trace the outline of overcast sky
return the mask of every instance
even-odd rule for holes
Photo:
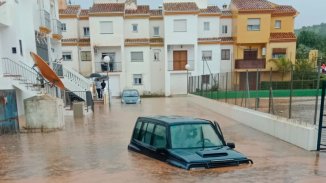
[[[287,5],[291,5],[295,8],[300,12],[299,16],[297,18],[296,17],[295,28],[299,28],[303,26],[318,24],[322,23],[322,22],[326,23],[326,4],[325,0],[270,0],[270,1],[278,4]],[[152,9],[157,8],[159,4],[160,5],[161,5],[163,0],[137,0],[138,4],[143,4],[150,5]],[[70,1],[74,4],[79,4],[84,8],[88,8],[92,5],[93,1],[94,0],[72,0]],[[217,5],[221,8],[224,3],[229,4],[230,0],[209,0],[209,4],[212,4]]]

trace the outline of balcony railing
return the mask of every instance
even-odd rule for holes
[[[53,34],[59,35],[62,35],[62,24],[59,20],[55,19],[52,20],[53,24],[53,28],[52,26]]]
[[[95,62],[95,72],[121,72],[122,70],[122,64],[121,62],[117,62],[113,61],[115,62],[108,62],[110,63],[102,62]]]
[[[41,26],[46,28],[50,30],[51,30],[51,25],[50,21],[51,23],[50,17],[50,13],[45,10],[40,10]]]
[[[185,66],[187,65],[185,64],[189,64],[190,68],[189,70],[194,70],[194,60],[172,60],[168,61],[168,70],[171,71],[184,71],[186,70]]]
[[[265,69],[266,67],[266,59],[247,60],[240,59],[236,59],[235,62],[235,69]]]

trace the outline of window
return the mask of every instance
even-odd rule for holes
[[[202,83],[205,84],[209,84],[210,82],[210,75],[202,75]]]
[[[81,51],[81,61],[91,61],[91,51]]]
[[[154,27],[154,36],[159,36],[159,27]]]
[[[136,124],[133,135],[133,138],[138,140],[139,133],[142,125],[142,122],[140,121],[139,120]]]
[[[154,50],[154,56],[153,54],[154,58],[154,61],[160,61],[160,50]]]
[[[208,50],[210,51],[202,51],[202,60],[205,61],[211,61],[212,59],[212,51]]]
[[[138,32],[138,24],[132,24],[132,31],[134,32]]]
[[[134,74],[133,77],[133,84],[136,85],[142,85],[142,74]]]
[[[113,34],[113,22],[111,21],[101,21],[100,24],[100,33],[103,34]]]
[[[250,31],[259,31],[260,29],[260,19],[258,18],[249,18],[247,24],[247,30]]]
[[[131,62],[143,62],[143,52],[131,52]]]
[[[176,19],[178,20],[174,20],[174,32],[187,32],[187,20],[183,19]]]
[[[275,20],[275,29],[281,29],[281,20]]]
[[[210,22],[204,22],[204,31],[209,31],[210,29]]]
[[[62,55],[63,61],[72,61],[72,53],[70,52],[63,52]]]
[[[142,141],[144,138],[146,131],[148,123],[145,123],[145,121],[142,125],[140,130],[138,136],[137,140]]]
[[[150,123],[148,123],[146,130],[146,132],[142,140],[142,142],[147,143],[145,144],[149,144],[151,143],[151,139],[153,132],[154,128],[154,124]]]
[[[273,48],[272,53],[272,58],[275,59],[285,58],[286,56],[286,48]]]
[[[230,60],[230,50],[228,49],[222,49],[221,52],[221,60]]]
[[[22,40],[19,40],[20,52],[21,56],[23,56],[23,49],[22,44]]]
[[[61,28],[64,33],[66,30],[66,24],[65,23],[61,23]]]
[[[227,34],[228,32],[228,26],[227,25],[223,25],[222,28],[222,34]]]
[[[89,27],[85,27],[83,28],[84,34],[85,37],[89,37],[90,35],[90,31]]]
[[[165,127],[160,125],[156,125],[153,136],[153,143],[152,143],[154,147],[159,148],[166,148],[166,129]]]

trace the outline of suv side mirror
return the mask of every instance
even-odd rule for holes
[[[227,146],[233,149],[235,148],[235,144],[233,143],[227,143]]]

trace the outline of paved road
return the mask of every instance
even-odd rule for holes
[[[37,133],[0,136],[0,183],[15,182],[93,182],[219,182],[326,182],[326,153],[309,152],[237,123],[192,103],[190,99],[185,97],[177,98],[156,98],[144,99],[140,105],[121,105],[118,100],[113,101],[112,107],[108,108],[101,105],[95,105],[95,114],[78,120],[71,117],[66,117],[66,127],[64,131],[48,133]],[[173,167],[167,164],[127,150],[133,126],[137,117],[141,115],[159,115],[184,115],[209,119],[219,121],[227,141],[236,142],[236,149],[253,159],[255,165],[244,165],[237,167],[220,168],[194,171],[188,171]],[[224,114],[228,116],[237,114]]]

